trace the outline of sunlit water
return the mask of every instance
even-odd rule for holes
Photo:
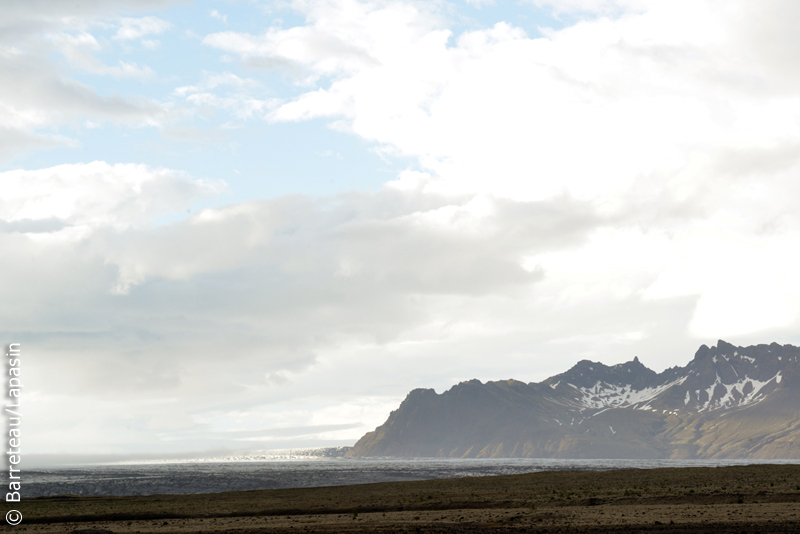
[[[317,459],[267,461],[217,462],[213,461],[127,465],[88,466],[56,469],[29,470],[24,473],[22,498],[68,494],[79,495],[136,495],[205,493],[229,491],[347,485],[382,482],[518,474],[549,470],[584,470],[639,469],[667,467],[743,465],[757,463],[798,463],[797,460],[776,461],[736,460],[575,460],[553,459],[443,459],[439,458],[395,459],[380,458],[360,459],[329,458]]]

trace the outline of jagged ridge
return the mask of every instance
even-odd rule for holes
[[[800,348],[778,344],[737,347],[720,340],[715,347],[701,346],[686,367],[675,367],[656,374],[637,359],[614,366],[583,360],[567,371],[539,383],[528,384],[513,380],[483,383],[475,380],[460,383],[440,395],[429,389],[414,389],[385,423],[360,439],[349,456],[369,456],[644,458],[747,458],[800,458]]]

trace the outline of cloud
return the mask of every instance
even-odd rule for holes
[[[459,35],[452,45],[450,32],[437,26],[438,18],[406,3],[331,2],[304,6],[307,25],[286,29],[271,29],[259,36],[230,32],[208,35],[205,44],[239,55],[247,65],[288,68],[305,82],[327,77],[333,81],[311,89],[273,111],[272,119],[290,121],[325,117],[336,120],[337,124],[396,153],[414,157],[455,191],[484,191],[521,198],[544,198],[565,191],[587,198],[602,194],[619,195],[639,178],[664,169],[676,171],[691,146],[738,142],[769,142],[796,135],[783,117],[797,113],[789,100],[778,112],[767,100],[747,94],[750,86],[782,83],[780,75],[763,71],[764,57],[743,56],[739,37],[744,16],[734,11],[719,16],[705,4],[698,5],[691,20],[685,20],[682,3],[658,6],[614,20],[604,19],[578,24],[540,39],[531,39],[521,30],[505,23]]]
[[[0,220],[0,232],[15,233],[51,233],[60,231],[66,226],[65,222],[58,218],[53,217],[45,219],[20,219],[12,221]]]
[[[93,423],[85,423],[86,435],[97,435],[96,425],[119,427],[123,441],[135,438],[158,444],[164,431],[152,418],[152,405],[135,400],[145,393],[171,417],[186,420],[179,432],[200,433],[211,441],[226,437],[197,425],[237,412],[248,412],[241,430],[336,423],[336,428],[309,430],[319,440],[348,439],[376,424],[397,393],[370,391],[345,394],[341,384],[357,360],[345,358],[340,365],[338,351],[397,343],[419,328],[425,334],[445,316],[454,324],[495,314],[495,307],[481,308],[498,299],[516,304],[530,286],[542,283],[543,271],[521,265],[525,255],[579,244],[602,220],[586,206],[566,198],[543,203],[516,202],[484,196],[446,197],[390,187],[376,194],[353,194],[324,199],[289,197],[206,209],[174,223],[153,225],[159,214],[182,210],[194,198],[217,191],[216,187],[167,170],[99,163],[2,174],[11,194],[0,206],[0,245],[13,248],[19,260],[2,266],[0,276],[36,290],[23,299],[13,286],[0,287],[0,298],[19,299],[21,305],[2,314],[7,335],[26,331],[25,340],[39,356],[29,371],[32,395],[43,409],[68,396],[129,399],[128,419],[119,417],[113,404],[98,403],[90,411]],[[293,409],[319,393],[338,395],[350,415],[329,422],[330,401],[315,401],[293,425],[287,419],[256,422],[257,406],[272,406],[276,414],[286,410],[274,404],[291,397]],[[37,411],[36,436],[60,436],[62,425]],[[95,450],[109,452],[117,445],[99,435]],[[62,451],[77,450],[73,440],[65,439]],[[366,420],[356,417],[355,412],[370,414]],[[123,430],[129,424],[141,430]]]
[[[219,20],[224,23],[227,24],[227,15],[223,15],[218,12],[216,9],[210,11],[209,15],[213,18]]]
[[[772,302],[775,313],[728,322],[730,334],[743,334],[794,324],[798,317],[794,307],[786,304],[778,285],[764,282],[791,277],[785,268],[726,261],[706,251],[722,247],[756,257],[781,257],[778,250],[794,248],[800,235],[797,217],[783,201],[797,193],[790,177],[797,173],[798,99],[786,73],[797,72],[797,58],[783,53],[794,46],[796,35],[784,22],[791,3],[777,1],[758,6],[743,2],[721,9],[713,2],[584,1],[535,4],[558,12],[599,14],[538,39],[507,23],[452,36],[435,13],[404,2],[338,2],[296,4],[307,23],[291,28],[271,28],[261,35],[226,32],[208,35],[205,44],[238,56],[249,66],[282,69],[310,88],[270,112],[271,121],[295,121],[326,118],[337,128],[373,142],[382,153],[414,158],[433,179],[424,182],[426,192],[445,194],[487,194],[518,200],[544,201],[566,194],[619,221],[607,247],[618,249],[640,230],[660,243],[686,262],[680,270],[665,256],[649,270],[650,282],[670,279],[670,291],[660,282],[647,292],[648,298],[698,297],[698,307],[689,328],[694,335],[709,335],[726,321],[709,318],[729,316],[731,298],[722,295],[739,280],[748,280],[754,291],[739,295],[752,311]],[[611,272],[624,271],[628,255],[605,257],[608,253],[598,249],[585,259],[593,265],[616,263]],[[730,273],[710,282],[709,273]]]
[[[74,140],[58,135],[37,135],[11,126],[9,127],[0,127],[0,160],[10,158],[27,149],[38,148],[51,148],[65,146],[77,146]],[[25,117],[13,116],[12,113],[2,113],[9,110],[0,111],[0,116],[5,116],[9,123],[13,121],[24,124]]]
[[[239,55],[248,65],[261,68],[283,67],[302,78],[304,84],[327,75],[338,76],[343,73],[354,74],[366,67],[378,65],[383,53],[396,53],[395,45],[399,41],[405,42],[424,37],[435,40],[447,39],[449,31],[434,28],[434,22],[421,15],[424,8],[422,4],[355,2],[327,2],[316,4],[302,4],[310,24],[289,29],[271,28],[262,35],[256,36],[234,32],[211,33],[203,41],[206,45]]]
[[[154,102],[141,98],[125,98],[118,96],[103,97],[87,86],[69,79],[58,76],[48,62],[20,53],[0,57],[0,80],[5,88],[0,99],[0,112],[7,127],[26,132],[31,132],[40,127],[53,126],[71,122],[83,117],[133,123],[151,121],[163,114],[164,110]]]
[[[102,96],[92,88],[69,78],[52,56],[56,51],[64,54],[73,66],[90,73],[123,78],[150,79],[156,75],[148,66],[120,60],[117,65],[106,65],[94,56],[104,46],[89,32],[93,26],[106,24],[105,20],[115,17],[121,10],[144,9],[168,5],[170,2],[125,1],[65,3],[8,1],[3,3],[3,19],[0,23],[0,82],[4,89],[0,99],[0,120],[13,138],[16,151],[11,151],[6,143],[0,151],[0,156],[7,158],[21,150],[54,146],[75,146],[74,141],[53,131],[81,120],[110,121],[135,125],[158,124],[167,116],[167,107],[142,97]],[[137,31],[148,33],[165,29],[164,22],[149,16],[142,19],[123,19],[123,35],[132,35]]]
[[[112,39],[125,41],[137,39],[149,35],[157,35],[162,33],[171,28],[172,24],[157,17],[151,16],[137,18],[122,18],[120,21],[120,27]]]
[[[173,91],[176,96],[183,97],[190,103],[200,108],[208,106],[232,112],[238,119],[247,119],[255,117],[264,118],[283,101],[277,97],[261,99],[251,95],[252,91],[261,88],[262,83],[250,78],[242,78],[229,72],[215,73],[204,72],[202,80],[196,85],[178,87]]]
[[[202,80],[199,84],[192,86],[182,86],[175,89],[175,94],[181,96],[217,88],[223,86],[231,86],[238,89],[249,89],[261,87],[261,84],[255,80],[248,78],[242,78],[230,72],[216,73],[211,73],[205,72]]]
[[[18,231],[27,226],[33,228],[38,221],[40,231],[50,225],[53,230],[111,228],[118,230],[151,225],[156,217],[166,213],[185,210],[196,199],[217,194],[223,190],[223,185],[189,179],[185,174],[167,169],[152,169],[144,165],[126,164],[111,165],[105,162],[97,161],[87,164],[67,164],[33,171],[17,170],[0,173],[0,181],[3,185],[3,195],[0,201],[0,220]]]
[[[619,16],[631,12],[641,12],[653,7],[656,3],[648,0],[528,0],[528,3],[535,5],[541,8],[550,8],[556,15],[563,14],[591,14],[614,15]]]
[[[154,228],[146,233],[108,234],[106,262],[119,266],[118,291],[126,291],[153,278],[185,280],[198,275],[238,268],[242,265],[265,262],[289,278],[282,282],[290,287],[295,276],[321,276],[319,290],[324,292],[325,285],[347,292],[363,292],[357,288],[374,286],[401,293],[482,294],[536,281],[541,273],[520,267],[521,251],[564,247],[575,241],[600,220],[565,198],[546,204],[522,204],[479,197],[451,202],[444,198],[426,200],[427,209],[408,211],[412,206],[390,208],[414,193],[386,192],[375,199],[353,197],[341,208],[319,206],[298,199],[246,204],[202,211],[176,226]],[[371,213],[376,202],[382,202],[389,211],[378,217]]]
[[[118,18],[120,13],[129,13],[133,11],[163,8],[182,3],[182,0],[90,0],[78,2],[54,2],[47,0],[9,0],[3,3],[3,17],[0,23],[0,43],[17,46],[32,38],[68,27],[85,30],[94,21]]]
[[[84,32],[77,35],[66,33],[55,34],[50,36],[51,41],[71,62],[83,70],[96,74],[113,76],[118,78],[122,77],[144,79],[150,79],[155,77],[155,72],[147,66],[141,67],[136,64],[122,61],[116,66],[107,66],[91,54],[100,50],[101,46],[91,34]]]
[[[175,140],[202,143],[211,145],[220,143],[228,140],[228,136],[224,130],[216,129],[205,129],[188,126],[175,126],[173,127],[166,127],[161,130],[161,134],[166,138]]]

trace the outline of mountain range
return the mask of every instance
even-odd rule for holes
[[[721,340],[714,347],[702,345],[687,366],[669,368],[658,374],[645,366],[636,358],[626,363],[610,366],[584,359],[565,372],[538,383],[526,383],[515,380],[486,382],[471,380],[460,383],[439,395],[432,389],[414,389],[379,428],[363,436],[347,454],[354,457],[371,456],[479,458],[500,457],[575,458],[725,458],[800,459],[800,347],[773,344],[738,347]]]

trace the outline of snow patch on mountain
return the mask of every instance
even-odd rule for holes
[[[598,381],[591,388],[578,387],[572,384],[567,384],[580,393],[578,401],[583,407],[598,409],[629,406],[639,409],[651,409],[648,403],[663,392],[672,387],[683,383],[688,378],[684,376],[676,380],[654,387],[647,387],[640,390],[635,389],[629,384],[619,386]]]
[[[761,381],[749,378],[746,376],[733,384],[724,384],[718,374],[714,383],[706,389],[707,399],[699,409],[699,411],[711,411],[726,408],[738,407],[758,403],[766,398],[766,394],[762,392],[763,388],[774,381],[776,385],[780,383],[782,378],[781,371],[774,376],[766,381]],[[718,398],[714,399],[714,393],[720,385],[725,388],[725,393]],[[697,390],[698,400],[700,399],[699,390]],[[687,390],[687,398],[689,393]]]
[[[580,387],[570,383],[566,383],[577,392],[577,404],[585,408],[603,410],[595,415],[612,408],[628,407],[641,410],[652,410],[652,401],[671,388],[681,385],[689,378],[690,374],[658,386],[635,389],[631,384],[619,385],[598,381],[591,387]],[[760,402],[766,398],[766,393],[761,390],[770,383],[780,384],[782,376],[780,372],[764,382],[746,376],[733,383],[725,384],[717,372],[714,382],[703,388],[685,391],[684,406],[688,406],[693,402],[699,412],[739,407]]]

